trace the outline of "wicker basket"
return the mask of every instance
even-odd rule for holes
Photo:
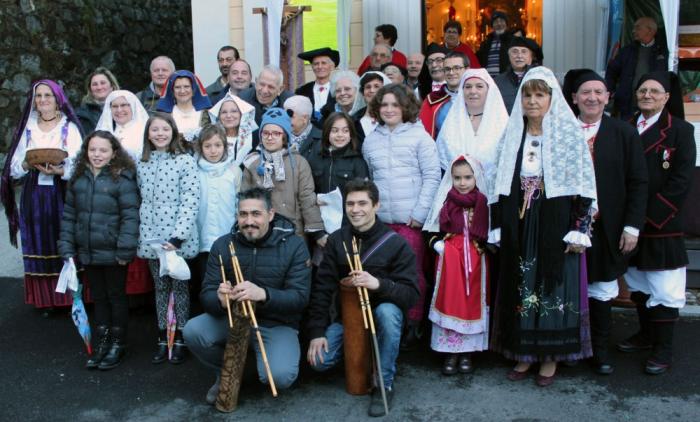
[[[49,164],[58,165],[65,160],[68,155],[66,151],[56,148],[42,148],[38,149],[31,149],[26,151],[25,159],[29,165],[42,165]]]

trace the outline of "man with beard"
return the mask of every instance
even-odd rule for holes
[[[213,405],[218,394],[222,359],[229,331],[227,312],[227,301],[233,307],[246,300],[253,302],[255,306],[255,314],[264,343],[272,377],[277,388],[282,389],[288,388],[297,378],[299,366],[300,350],[298,331],[303,311],[308,301],[310,285],[309,253],[304,241],[294,234],[293,223],[275,212],[271,205],[270,193],[260,188],[254,188],[238,194],[239,204],[236,223],[230,232],[216,240],[211,249],[200,297],[205,313],[190,320],[184,328],[184,338],[193,354],[205,365],[217,373],[216,381],[206,395],[207,402]],[[241,284],[223,282],[221,274],[220,257],[229,281],[235,279],[229,244],[233,244],[244,280]],[[250,346],[255,352],[259,381],[265,384],[269,383],[257,342],[251,341]]]
[[[225,89],[228,83],[228,78],[230,66],[237,60],[239,60],[240,56],[238,51],[235,47],[226,45],[220,48],[217,54],[217,60],[219,69],[222,75],[216,79],[213,83],[206,87],[206,91],[210,98],[217,98],[221,92],[225,92]]]
[[[612,374],[614,368],[608,354],[608,345],[611,328],[611,301],[618,296],[617,279],[627,271],[629,257],[636,247],[640,230],[644,227],[648,178],[645,160],[640,137],[631,125],[603,114],[610,95],[604,79],[591,69],[575,69],[566,74],[564,85],[564,95],[580,122],[591,152],[594,164],[597,195],[597,210],[592,227],[591,247],[586,250],[590,320],[593,352],[593,370],[602,375]]]
[[[427,132],[436,140],[444,120],[452,104],[452,100],[457,96],[459,89],[459,83],[463,74],[471,66],[468,58],[465,54],[458,52],[449,52],[443,62],[442,71],[444,76],[445,84],[437,91],[431,92],[423,102],[419,116]]]
[[[507,30],[507,15],[503,12],[498,10],[493,12],[491,19],[491,25],[493,30],[481,44],[476,54],[479,62],[489,73],[493,77],[506,70],[508,63],[507,50],[511,40],[512,36]]]

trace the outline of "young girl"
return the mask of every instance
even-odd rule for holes
[[[452,163],[451,172],[452,186],[447,195],[439,215],[440,232],[445,233],[444,239],[434,243],[434,249],[440,254],[435,289],[428,318],[433,322],[431,345],[433,350],[447,353],[442,371],[445,375],[473,372],[470,352],[488,350],[488,266],[482,246],[488,237],[489,220],[487,199],[477,187],[481,174],[481,165],[469,156],[460,155]]]
[[[237,206],[237,194],[240,189],[242,173],[234,157],[229,155],[226,143],[226,135],[223,128],[218,125],[207,125],[202,130],[199,137],[198,146],[201,155],[198,160],[198,166],[200,186],[200,195],[199,210],[197,221],[199,236],[199,246],[196,266],[198,274],[197,283],[200,283],[206,271],[206,266],[210,249],[214,241],[221,236],[230,232],[236,220]]]
[[[128,306],[126,290],[127,264],[135,257],[138,239],[139,217],[139,197],[134,163],[116,138],[108,131],[97,131],[89,135],[82,145],[66,195],[58,245],[60,255],[65,259],[74,258],[83,265],[90,284],[94,303],[97,336],[93,354],[86,363],[87,368],[107,370],[118,366],[125,353]]]
[[[140,228],[138,256],[149,260],[149,267],[154,280],[156,295],[156,305],[159,333],[157,350],[152,359],[152,363],[163,363],[168,355],[166,335],[166,322],[170,293],[174,295],[174,309],[177,331],[170,361],[175,364],[183,362],[185,355],[185,346],[182,336],[182,330],[189,317],[189,303],[188,280],[176,280],[166,276],[160,277],[158,256],[148,240],[159,240],[166,251],[174,250],[185,259],[196,256],[199,245],[199,239],[196,222],[200,192],[199,180],[194,158],[183,152],[177,127],[171,116],[157,112],[148,120],[145,130],[143,153],[141,160],[137,166],[138,183],[142,199],[140,211]]]
[[[298,152],[289,150],[288,141],[291,137],[291,121],[285,110],[280,108],[270,108],[264,113],[260,127],[261,142],[257,150],[249,155],[244,162],[242,191],[255,187],[261,187],[271,191],[272,205],[276,212],[291,220],[295,226],[297,234],[301,236],[308,234],[323,248],[327,237],[314,191],[314,184],[309,164]]]

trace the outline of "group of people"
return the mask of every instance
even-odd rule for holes
[[[431,349],[444,354],[443,374],[469,373],[474,370],[473,353],[492,349],[516,363],[506,376],[513,381],[525,380],[536,365],[538,386],[553,384],[558,363],[590,359],[596,372],[609,375],[614,369],[609,352],[612,301],[618,294],[618,278],[625,276],[639,315],[639,332],[617,346],[622,352],[651,351],[644,368],[648,374],[663,374],[672,363],[673,327],[684,301],[686,255],[679,216],[691,183],[696,154],[692,126],[683,120],[675,75],[668,72],[644,72],[634,83],[637,114],[628,122],[604,114],[614,87],[589,68],[568,71],[562,88],[552,72],[540,65],[542,53],[535,41],[506,32],[506,15],[494,12],[492,33],[476,54],[459,41],[459,22],[445,24],[445,44],[430,44],[424,54],[404,55],[392,47],[398,38],[393,25],[377,26],[374,48],[357,73],[337,69],[339,54],[328,47],[299,54],[311,64],[316,80],[286,93],[281,69],[267,64],[253,81],[251,69],[232,46],[220,48],[217,58],[222,76],[206,88],[192,72],[175,69],[171,60],[162,56],[151,61],[152,82],[140,94],[122,90],[109,70],[100,67],[88,77],[86,98],[75,112],[57,82],[39,79],[32,87],[3,171],[2,196],[14,245],[19,230],[25,267],[25,301],[39,308],[69,305],[72,297],[54,292],[65,259],[73,258],[81,268],[88,297],[94,302],[95,349],[86,367],[107,370],[118,366],[125,355],[129,292],[141,292],[153,280],[159,336],[152,363],[182,363],[188,349],[218,375],[206,398],[213,404],[219,391],[221,365],[228,334],[227,309],[237,302],[253,301],[275,386],[286,389],[297,379],[303,346],[307,363],[316,370],[326,370],[343,360],[344,330],[339,294],[342,288],[367,288],[375,322],[384,392],[391,403],[398,352],[415,344],[429,327]],[[321,210],[328,205],[318,195],[342,191],[343,219],[340,230],[328,231]],[[189,262],[191,280],[180,280],[161,268],[161,256],[172,251]],[[66,151],[62,163],[30,162],[31,150],[45,148]],[[252,343],[260,382],[270,382],[258,344]],[[383,398],[375,387],[369,409],[371,416],[384,415]],[[190,292],[198,293],[204,312],[190,319]],[[351,264],[348,253],[356,243],[362,269]],[[244,282],[236,283],[232,258],[235,253]],[[23,184],[18,212],[13,189]]]

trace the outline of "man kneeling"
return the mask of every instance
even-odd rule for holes
[[[419,294],[415,269],[415,257],[407,242],[375,217],[379,206],[379,194],[375,183],[355,179],[345,186],[345,211],[350,223],[329,236],[321,265],[314,281],[309,309],[308,333],[311,340],[307,355],[307,359],[313,368],[319,371],[327,370],[339,362],[343,353],[343,326],[339,321],[331,320],[331,303],[339,291],[339,284],[349,287],[364,287],[368,290],[370,304],[374,315],[383,380],[389,403],[393,395],[393,381],[396,370],[396,360],[399,350],[403,314],[417,301]],[[351,253],[353,237],[357,238],[363,271],[351,272],[345,248]],[[369,409],[369,416],[382,416],[385,412],[380,390],[375,387]]]
[[[288,219],[274,212],[271,206],[270,194],[263,189],[254,188],[238,194],[239,201],[237,221],[231,232],[216,240],[211,249],[200,297],[205,313],[190,320],[184,328],[184,337],[192,353],[203,363],[217,372],[217,380],[207,394],[207,402],[214,404],[218,393],[222,359],[228,335],[227,300],[231,300],[230,308],[239,307],[238,303],[247,300],[253,302],[273,380],[277,388],[283,389],[289,387],[297,378],[300,353],[298,326],[309,297],[310,270],[306,263],[309,258],[308,250],[303,240],[294,234],[294,226]],[[250,344],[255,350],[259,380],[265,384],[269,382],[255,335],[251,331]],[[232,241],[244,281],[236,286],[229,245]],[[227,279],[231,284],[222,282],[219,256],[223,263]]]

